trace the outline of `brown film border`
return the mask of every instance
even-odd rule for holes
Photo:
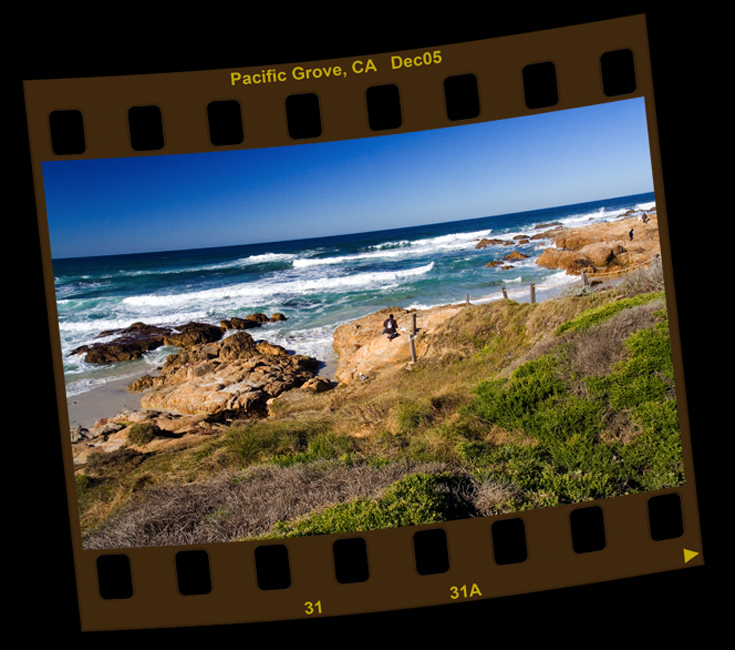
[[[701,544],[662,175],[645,16],[635,16],[532,33],[391,53],[258,67],[126,76],[26,81],[24,88],[49,321],[82,630],[192,626],[308,618],[303,603],[319,601],[326,616],[431,606],[454,602],[450,588],[477,585],[483,599],[667,571],[684,566],[683,548],[701,551]],[[674,540],[652,541],[648,527],[647,502],[656,492],[494,517],[447,522],[437,525],[284,540],[289,552],[291,587],[265,592],[257,587],[253,554],[260,541],[200,546],[120,549],[131,561],[134,594],[130,599],[104,599],[99,595],[96,560],[111,551],[82,550],[78,522],[68,426],[40,163],[48,160],[161,155],[303,144],[439,128],[567,109],[633,97],[645,97],[671,332],[687,484],[662,493],[676,492],[681,498],[685,532]],[[341,585],[335,580],[332,547],[334,539],[359,535],[366,540],[371,579],[358,585]],[[572,548],[568,515],[582,505],[599,505],[603,509],[607,544],[602,552],[579,555]],[[412,535],[419,529],[438,528],[446,530],[450,565],[448,572],[424,577],[415,572]],[[155,151],[135,151],[129,143],[126,114],[129,107],[158,105],[163,115],[164,147]],[[207,103],[233,99],[240,102],[244,131],[243,144],[217,147],[210,142],[207,124]],[[183,596],[177,591],[175,553],[200,548],[208,552],[213,589],[207,595]],[[480,112],[477,118],[453,122],[446,116],[442,82],[449,76],[473,73],[478,83]],[[285,107],[286,96],[313,92],[319,98],[322,132],[318,138],[293,141],[288,135]],[[496,520],[522,518],[526,531],[528,558],[524,563],[500,566],[493,561],[491,526]],[[402,126],[378,133],[369,128],[365,97],[367,87],[394,83],[400,92]],[[525,65],[553,61],[558,85],[558,103],[547,108],[529,110],[524,103],[522,72]],[[53,154],[49,126],[51,111],[78,110],[84,119],[85,153],[60,156]],[[600,71],[601,54],[630,49],[635,62],[636,86],[633,92],[612,98],[604,95]],[[360,75],[297,81],[289,73],[295,67],[314,68],[338,65],[349,70],[354,61],[372,59],[378,70]],[[230,84],[231,73],[254,74],[270,69],[286,72],[286,80],[247,87]],[[390,70],[390,56],[411,57],[440,49],[441,63],[413,69]],[[686,566],[703,564],[701,553]]]

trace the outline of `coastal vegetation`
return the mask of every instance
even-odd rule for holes
[[[433,333],[418,361],[366,374],[365,378],[321,392],[288,389],[269,403],[267,416],[235,421],[185,444],[155,447],[163,432],[140,425],[130,429],[127,444],[114,451],[90,453],[76,477],[85,546],[101,548],[197,543],[349,532],[506,513],[654,490],[683,484],[684,478],[666,305],[659,268],[630,273],[614,287],[565,295],[534,304],[502,300],[462,308]]]

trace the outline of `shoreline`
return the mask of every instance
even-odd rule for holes
[[[99,420],[112,417],[126,411],[137,411],[146,410],[141,405],[142,394],[128,392],[127,387],[139,377],[147,373],[143,371],[139,375],[110,381],[99,387],[67,398],[67,403],[70,427],[78,426],[89,429]],[[582,287],[581,275],[571,274],[569,281],[555,285],[536,285],[536,301],[540,302],[560,297],[569,289]],[[595,273],[589,276],[592,291],[605,290],[614,287],[626,275],[626,271],[621,269],[618,273],[602,278],[595,278]],[[340,383],[336,376],[338,365],[338,359],[335,355],[325,360],[319,360],[319,369],[317,375],[329,380],[334,386]],[[508,291],[508,298],[517,302],[531,302],[530,284]],[[500,290],[481,297],[469,296],[469,304],[481,304],[505,299]],[[585,232],[590,227],[585,225],[562,230],[574,233]],[[449,305],[442,305],[446,307],[463,305],[462,301]],[[655,208],[652,213],[655,219]]]
[[[67,404],[70,428],[78,426],[87,429],[92,428],[96,422],[129,411],[143,411],[148,410],[141,406],[142,394],[128,392],[127,387],[149,371],[144,370],[138,375],[108,381],[103,385],[73,396],[67,399]],[[574,285],[581,286],[582,280],[580,276],[568,283],[537,289],[536,297],[538,302],[557,298]],[[320,367],[318,375],[331,381],[335,386],[340,383],[336,376],[338,361],[335,356],[325,360],[319,360]],[[481,304],[503,299],[502,293],[498,292],[479,298],[470,298],[470,304]],[[515,297],[509,294],[509,298],[518,302],[530,302],[529,284],[525,286],[522,297]],[[594,290],[610,288],[620,281],[620,277],[601,282]],[[443,307],[458,306],[460,303]],[[510,293],[520,293],[519,289]]]
[[[134,381],[135,377],[114,380],[88,391],[73,396],[67,399],[67,403],[70,427],[80,426],[87,429],[91,428],[97,420],[108,418],[128,410],[140,410],[141,394],[134,394],[127,391],[127,386]]]

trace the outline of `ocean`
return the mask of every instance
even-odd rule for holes
[[[647,210],[656,206],[653,192],[525,212],[419,226],[328,237],[180,251],[52,260],[67,397],[97,389],[114,380],[136,377],[156,369],[174,349],[163,346],[137,361],[101,366],[87,364],[81,355],[69,355],[77,346],[112,339],[98,338],[100,332],[127,327],[135,322],[175,326],[194,321],[218,324],[224,319],[256,313],[282,313],[288,319],[248,331],[255,337],[283,346],[291,352],[312,356],[323,362],[333,361],[332,336],[337,326],[387,307],[399,306],[408,309],[463,302],[467,293],[474,304],[500,299],[504,286],[510,298],[521,302],[530,300],[529,284],[537,286],[537,301],[576,280],[562,272],[542,268],[534,262],[551,241],[544,238],[509,248],[498,244],[477,250],[477,241],[483,237],[509,239],[522,234],[535,235],[542,226],[558,222],[570,226],[613,220],[629,210]],[[504,258],[513,249],[529,257],[511,262],[513,269],[488,268],[486,263]]]

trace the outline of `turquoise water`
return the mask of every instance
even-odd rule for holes
[[[72,395],[91,390],[109,380],[143,372],[158,365],[172,349],[160,348],[143,361],[107,367],[89,366],[80,355],[68,356],[72,348],[95,341],[100,332],[129,326],[133,322],[176,326],[192,321],[218,323],[223,319],[255,313],[284,313],[287,321],[269,324],[251,333],[296,353],[307,354],[324,361],[332,358],[332,334],[338,325],[386,307],[422,308],[463,301],[468,293],[474,303],[499,299],[503,287],[516,301],[528,300],[530,283],[536,283],[541,300],[544,288],[563,287],[572,279],[564,273],[541,268],[534,261],[551,242],[546,238],[511,247],[496,245],[477,250],[477,240],[483,237],[508,239],[524,234],[532,235],[552,223],[579,225],[616,219],[629,209],[651,209],[655,196],[651,193],[513,214],[324,238],[170,252],[54,260],[53,264],[67,393]],[[512,269],[488,268],[487,262],[501,259],[514,249],[529,257],[512,263]]]

